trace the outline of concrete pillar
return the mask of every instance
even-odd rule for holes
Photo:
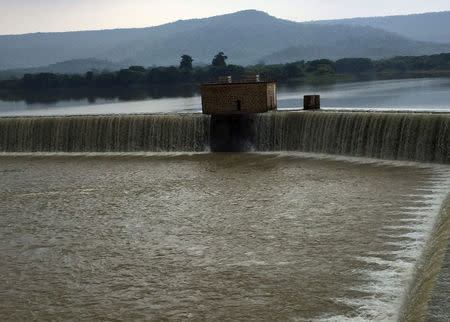
[[[211,152],[243,152],[251,150],[251,140],[252,118],[248,115],[217,115],[213,114],[211,117],[210,130],[210,134]]]
[[[320,109],[320,95],[305,95],[304,98],[304,110]]]

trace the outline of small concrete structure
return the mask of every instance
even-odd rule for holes
[[[304,98],[304,105],[303,103],[304,110],[320,109],[320,95],[305,95]]]
[[[235,152],[248,151],[253,119],[250,114],[266,112],[277,108],[276,91],[276,83],[272,82],[261,82],[259,75],[247,75],[243,81],[233,82],[231,76],[220,76],[217,83],[201,84],[202,108],[202,113],[211,115],[210,130],[210,144],[212,152]]]
[[[232,83],[232,77],[230,76],[219,76],[218,81],[219,84],[225,84]]]
[[[261,113],[276,109],[277,105],[276,94],[276,82],[261,82],[258,75],[250,75],[243,81],[233,83],[230,76],[220,76],[218,83],[206,84],[201,84],[202,108],[202,112],[206,114],[225,115],[242,114]]]

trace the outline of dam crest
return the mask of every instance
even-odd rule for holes
[[[279,112],[273,113],[219,117],[198,114],[154,115],[129,115],[4,118],[0,119],[0,152],[174,152],[231,151],[295,151],[334,154],[394,160],[402,160],[450,164],[450,114],[356,112],[306,111]]]

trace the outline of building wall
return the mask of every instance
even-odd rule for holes
[[[202,99],[202,109],[204,114],[237,114],[260,113],[265,112],[276,108],[276,83],[260,83],[208,84],[201,85]]]
[[[276,94],[276,84],[274,83],[268,83],[267,92],[267,105],[269,109],[276,109],[277,105]]]

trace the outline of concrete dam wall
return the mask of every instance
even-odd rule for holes
[[[100,116],[78,116],[56,117],[12,118],[0,119],[0,151],[7,152],[135,152],[139,151],[170,152],[178,151],[183,152],[198,152],[207,150],[209,146],[209,118],[196,114],[174,114],[172,115],[122,115]]]
[[[450,114],[402,113],[306,111],[299,112],[293,111],[285,112],[281,111],[261,114],[228,116],[209,116],[198,114],[154,115],[71,116],[64,117],[10,118],[0,118],[0,152],[127,152],[150,151],[161,152],[241,151],[296,151],[326,153],[397,160],[405,160],[444,163],[450,163]]]

